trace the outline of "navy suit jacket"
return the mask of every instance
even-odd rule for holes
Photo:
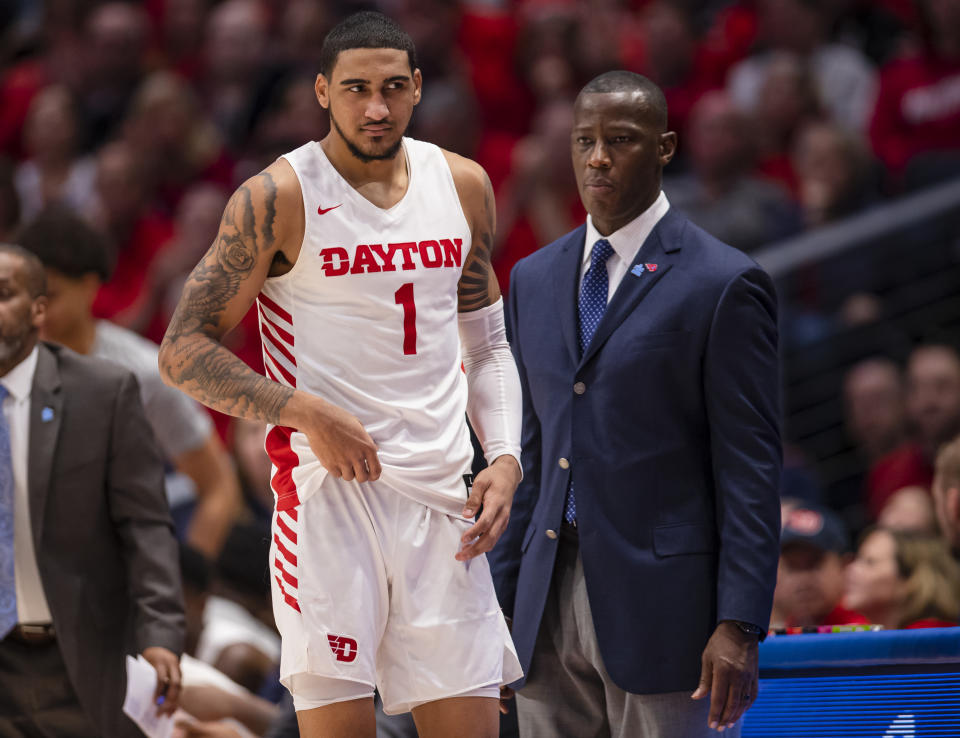
[[[698,682],[702,651],[719,620],[734,619],[768,627],[779,552],[779,481],[781,454],[776,302],[772,281],[747,255],[719,242],[670,208],[641,247],[634,264],[646,265],[639,275],[628,271],[610,302],[593,339],[581,357],[578,345],[577,298],[585,225],[519,262],[512,272],[508,311],[510,336],[523,387],[523,480],[517,491],[507,531],[489,556],[502,607],[513,620],[512,633],[524,672],[528,673],[554,566],[566,490],[572,477],[576,492],[580,551],[597,640],[607,670],[617,685],[633,694],[693,690]]]

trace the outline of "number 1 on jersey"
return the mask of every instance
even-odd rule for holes
[[[395,303],[403,307],[403,326],[404,330],[403,353],[407,355],[413,355],[417,353],[416,309],[414,299],[414,283],[404,283],[395,293]]]

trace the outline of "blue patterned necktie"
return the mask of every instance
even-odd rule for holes
[[[593,337],[607,307],[609,281],[606,263],[614,252],[610,243],[605,239],[600,239],[593,245],[590,266],[582,281],[579,297],[579,344],[581,357]],[[576,520],[576,505],[572,477],[567,492],[564,509],[564,519],[569,523],[574,524]]]
[[[0,384],[0,639],[6,636],[18,621],[17,612],[14,559],[14,482],[10,444],[10,431],[6,416],[2,411],[2,404],[8,393],[7,388]]]

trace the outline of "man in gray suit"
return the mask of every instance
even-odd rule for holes
[[[46,303],[43,267],[35,256],[15,246],[0,245],[0,516],[0,735],[139,736],[139,730],[121,711],[125,690],[125,653],[140,652],[158,671],[156,699],[162,712],[174,712],[180,688],[179,659],[185,628],[176,544],[163,490],[163,468],[142,408],[135,378],[128,371],[37,341]]]

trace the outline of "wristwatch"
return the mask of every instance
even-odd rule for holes
[[[747,634],[754,635],[760,638],[764,633],[763,629],[751,623],[745,622],[746,621],[730,620],[734,624],[743,632]]]

